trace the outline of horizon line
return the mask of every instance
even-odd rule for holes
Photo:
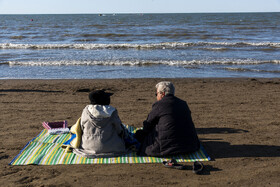
[[[280,10],[279,12],[277,11],[243,11],[239,12],[106,12],[100,13],[102,12],[96,13],[0,13],[0,15],[64,15],[69,14],[67,15],[72,15],[77,14],[75,15],[88,14],[92,14],[94,15],[105,14],[103,15],[108,14],[217,14],[222,13],[220,14],[231,13],[268,13],[280,13]]]

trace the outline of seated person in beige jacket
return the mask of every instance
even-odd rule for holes
[[[87,105],[84,109],[82,113],[80,122],[82,133],[81,143],[79,148],[72,150],[75,154],[90,158],[101,157],[112,157],[121,155],[127,153],[123,136],[124,132],[124,128],[122,127],[122,123],[118,115],[116,108],[110,106],[110,97],[113,93],[107,93],[102,90],[98,90],[90,93],[89,97],[91,104]]]

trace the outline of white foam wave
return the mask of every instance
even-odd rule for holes
[[[245,72],[255,72],[270,73],[275,73],[279,74],[280,72],[279,70],[268,70],[256,69],[242,68],[238,68],[226,67],[228,68],[223,68],[230,71]]]
[[[4,43],[0,43],[0,49],[83,49],[87,50],[104,49],[176,49],[185,48],[193,46],[201,46],[214,47],[212,48],[216,50],[225,49],[222,47],[240,47],[244,46],[244,47],[248,46],[265,47],[280,48],[280,43],[266,42],[255,43],[245,42],[231,42],[233,43],[227,42],[168,42],[167,43],[163,43],[141,44],[132,44],[128,43],[118,44],[22,44]]]
[[[237,64],[241,65],[252,64],[263,64],[265,63],[280,64],[280,60],[265,61],[243,60],[234,60],[236,61],[228,60],[221,61],[215,60],[206,61],[202,60],[180,61],[175,61],[161,60],[157,61],[151,60],[141,60],[119,61],[118,60],[112,61],[86,61],[68,60],[64,60],[62,61],[12,61],[6,62],[11,66],[18,66],[16,65],[23,66],[90,66],[94,65],[113,66],[138,66],[159,65],[180,66],[197,65],[201,65],[222,64]]]

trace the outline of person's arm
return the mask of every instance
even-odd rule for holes
[[[115,110],[112,115],[114,116],[112,116],[113,118],[113,126],[115,127],[117,134],[121,135],[123,132],[122,123],[118,115],[118,114],[117,110]]]
[[[148,132],[152,131],[155,127],[159,120],[159,110],[158,103],[155,103],[152,108],[152,109],[147,118],[143,123],[143,130],[144,132]]]

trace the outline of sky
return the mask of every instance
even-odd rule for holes
[[[213,12],[280,12],[280,0],[0,0],[0,14],[76,14],[107,13],[190,13]]]

